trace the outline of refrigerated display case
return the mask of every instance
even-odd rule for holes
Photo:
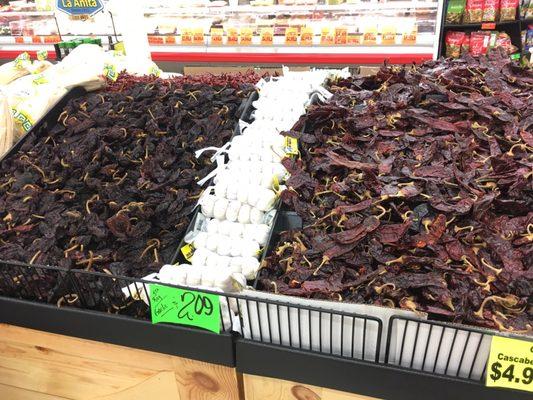
[[[332,1],[328,0],[260,1],[203,1],[185,2],[145,0],[144,18],[145,26],[154,60],[202,63],[263,64],[278,63],[323,64],[374,64],[388,60],[394,63],[418,62],[436,57],[438,50],[442,0],[410,0],[406,1],[384,0]],[[43,9],[10,6],[1,14],[3,36],[0,51],[19,50],[33,50],[34,46],[48,44],[60,37],[102,37],[116,34],[111,11],[105,10],[86,20],[75,20],[51,7]]]

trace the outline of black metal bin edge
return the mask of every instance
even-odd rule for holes
[[[503,400],[523,400],[530,399],[530,393],[513,390],[505,390],[486,387],[482,384],[449,377],[432,375],[427,373],[410,371],[388,365],[349,360],[297,350],[289,349],[238,338],[236,345],[237,372],[291,381],[383,399],[400,400],[410,400],[424,398],[435,400],[465,400],[480,399]]]
[[[197,329],[165,324],[158,324],[154,325],[149,322],[119,315],[111,315],[100,312],[69,308],[61,308],[51,305],[4,297],[0,296],[0,323],[8,324],[43,331],[150,351],[231,367],[236,366],[233,338],[231,334],[217,334]]]

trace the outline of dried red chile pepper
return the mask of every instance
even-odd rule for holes
[[[169,261],[189,222],[189,216],[202,189],[195,183],[214,168],[208,158],[195,159],[194,151],[207,146],[221,146],[231,138],[236,120],[236,112],[246,96],[251,93],[253,81],[244,84],[244,78],[237,87],[213,87],[203,83],[176,84],[172,81],[157,80],[151,83],[130,85],[121,92],[105,92],[90,94],[69,102],[55,125],[29,135],[19,151],[3,161],[0,166],[0,259],[34,264],[55,265],[72,269],[82,269],[138,277],[144,276]]]
[[[116,81],[108,80],[106,89],[107,91],[120,92],[136,84],[149,84],[157,82],[162,82],[176,86],[180,86],[194,84],[203,84],[214,87],[229,87],[235,89],[239,89],[250,90],[251,86],[258,82],[262,78],[264,78],[267,74],[260,75],[252,70],[249,70],[243,73],[226,73],[214,75],[210,73],[206,73],[194,75],[186,75],[168,79],[162,79],[158,78],[154,75],[148,75],[138,76],[129,74],[125,72],[121,72],[118,76]]]
[[[297,211],[304,221],[303,230],[284,232],[278,245],[267,259],[260,284],[263,289],[289,295],[398,307],[428,313],[431,318],[518,332],[531,332],[533,328],[533,150],[531,133],[533,125],[533,73],[510,62],[503,53],[496,52],[487,58],[429,62],[419,67],[384,67],[373,77],[355,77],[332,83],[333,98],[326,104],[312,107],[289,134],[300,137],[301,159],[283,161],[292,175],[282,196],[283,201]]]

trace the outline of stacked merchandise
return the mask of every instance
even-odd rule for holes
[[[500,48],[509,54],[515,53],[518,49],[512,44],[510,36],[505,32],[483,30],[469,33],[458,31],[448,31],[445,38],[446,50],[446,57],[458,58],[463,55],[468,54],[475,56],[486,55],[493,48]]]
[[[446,23],[451,24],[471,23],[492,22],[500,22],[516,20],[518,13],[518,0],[449,0],[446,12]],[[528,0],[528,8],[530,0]],[[522,9],[525,9],[523,4]]]
[[[383,67],[375,76],[340,80],[329,89],[335,94],[327,104],[312,107],[291,133],[299,138],[301,159],[284,159],[284,165],[291,175],[280,198],[303,219],[303,228],[282,233],[279,242],[267,256],[259,281],[259,289],[290,296],[377,305],[425,313],[432,319],[451,321],[517,333],[531,333],[533,329],[532,286],[533,180],[531,158],[533,150],[533,99],[530,94],[531,70],[514,65],[502,51],[495,51],[486,59],[476,59],[432,61],[418,68]]]

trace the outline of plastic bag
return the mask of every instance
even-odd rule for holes
[[[0,66],[0,85],[6,85],[21,77],[29,74],[28,67],[32,65],[28,53],[25,52],[16,57],[14,61],[4,64]]]
[[[0,90],[0,158],[10,149],[12,145],[14,140],[13,127],[13,122],[7,97],[7,95]]]
[[[60,79],[52,74],[50,70],[45,73],[28,75],[8,85],[5,90],[7,94],[9,104],[13,118],[13,129],[15,138],[18,138],[29,131],[34,125],[66,91],[62,84]]]

